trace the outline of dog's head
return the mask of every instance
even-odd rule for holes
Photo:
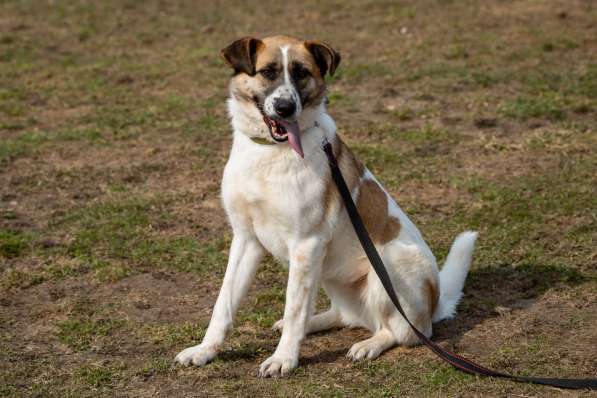
[[[242,103],[243,107],[253,108],[252,112],[255,117],[262,119],[269,132],[269,139],[278,142],[288,141],[290,145],[299,155],[303,157],[299,120],[302,113],[311,108],[318,108],[325,99],[326,87],[324,78],[326,74],[333,75],[340,62],[340,54],[328,45],[317,41],[305,41],[283,36],[275,36],[262,39],[247,37],[238,40],[221,50],[221,54],[228,65],[234,69],[231,85],[231,95]]]

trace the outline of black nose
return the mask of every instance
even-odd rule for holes
[[[276,112],[280,117],[285,118],[292,116],[296,110],[296,105],[294,101],[285,99],[276,99],[274,103],[274,107]]]

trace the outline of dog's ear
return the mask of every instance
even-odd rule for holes
[[[313,55],[315,61],[321,72],[322,78],[329,71],[330,76],[333,76],[341,60],[341,55],[326,43],[317,41],[305,41],[305,46],[309,52]]]
[[[230,67],[234,69],[235,73],[245,73],[249,75],[255,75],[255,58],[257,51],[263,44],[260,40],[249,37],[245,37],[235,41],[220,51],[222,57]]]

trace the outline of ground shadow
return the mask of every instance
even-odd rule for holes
[[[576,286],[588,281],[593,278],[569,267],[552,265],[528,264],[514,266],[507,264],[501,264],[472,270],[468,276],[464,291],[464,296],[460,303],[456,317],[453,319],[440,322],[434,326],[434,341],[448,340],[452,343],[456,343],[464,333],[486,320],[499,316],[501,310],[510,310],[523,309],[529,307],[549,289],[556,287]]]
[[[315,354],[311,355],[304,356],[300,358],[300,366],[306,365],[322,363],[334,363],[338,361],[338,359],[345,357],[348,350],[348,348],[341,348],[339,349],[323,350]]]

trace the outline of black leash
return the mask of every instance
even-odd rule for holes
[[[465,358],[444,349],[429,339],[416,328],[407,317],[398,299],[387,271],[364,225],[340,170],[331,145],[328,141],[324,140],[322,147],[327,156],[333,179],[343,200],[351,222],[365,252],[389,297],[396,308],[406,321],[423,344],[433,351],[436,355],[456,368],[467,373],[477,375],[510,379],[515,381],[539,384],[570,389],[586,389],[597,390],[597,379],[570,379],[517,376],[492,370],[479,365]]]

